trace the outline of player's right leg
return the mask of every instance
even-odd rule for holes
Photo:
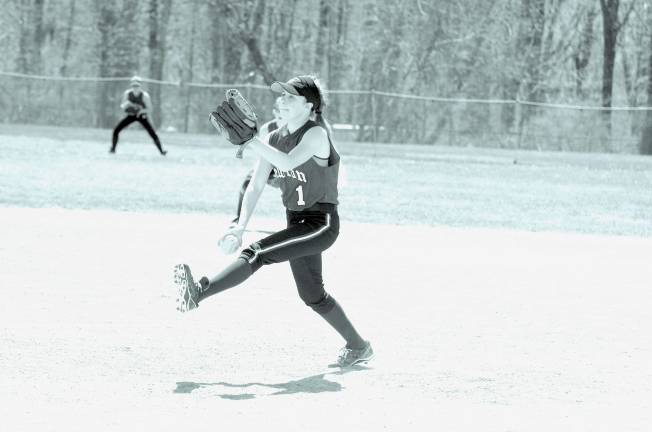
[[[370,343],[362,338],[340,305],[330,294],[325,291],[322,276],[322,258],[320,254],[290,260],[290,264],[300,298],[327,322],[331,327],[337,331],[346,342],[345,347],[341,349],[337,361],[337,366],[346,367],[370,360],[373,355],[373,350]]]
[[[135,116],[128,115],[122,120],[116,126],[113,131],[112,138],[112,146],[109,153],[115,153],[117,145],[120,132],[126,127],[137,120]]]
[[[184,264],[178,264],[174,270],[174,280],[178,288],[177,309],[183,313],[198,307],[200,302],[206,298],[217,293],[236,286],[243,282],[253,274],[251,265],[243,258],[238,258],[218,274],[210,280],[204,276],[199,281],[195,281],[188,265]]]
[[[187,299],[186,293],[192,290],[191,300],[188,311],[206,298],[238,285],[248,278],[263,265],[288,261],[299,257],[317,254],[331,246],[339,234],[339,219],[336,212],[332,214],[322,213],[301,213],[295,212],[288,216],[288,228],[273,234],[243,249],[239,258],[232,263],[217,275],[209,279],[204,277],[198,284],[191,278],[175,278],[175,282],[179,285],[180,301],[185,303]],[[188,266],[180,265],[183,269],[185,273]]]
[[[189,267],[187,264],[177,264],[174,269],[174,280],[178,288],[177,309],[181,312],[185,312],[197,308],[199,303],[199,299],[202,287],[201,280],[200,283],[196,282],[193,277]]]

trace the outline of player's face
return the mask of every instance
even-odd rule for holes
[[[131,85],[131,88],[135,95],[137,95],[141,92],[141,88],[140,85]]]
[[[310,114],[311,106],[307,101],[305,97],[291,94],[284,91],[279,99],[279,119],[287,121],[291,119],[300,118]]]

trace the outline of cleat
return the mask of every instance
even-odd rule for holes
[[[174,281],[178,288],[177,306],[176,309],[183,313],[187,312],[198,307],[200,289],[200,285],[195,282],[192,276],[189,266],[185,264],[177,264],[174,269]]]
[[[366,363],[373,358],[374,354],[373,350],[369,341],[365,341],[365,347],[358,349],[345,347],[341,349],[337,361],[337,365],[340,367],[350,367],[357,364]]]

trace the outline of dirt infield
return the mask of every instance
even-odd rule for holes
[[[3,429],[44,431],[187,430],[227,429],[276,431],[393,430],[500,431],[643,431],[649,429],[652,374],[650,295],[652,238],[353,223],[343,223],[340,239],[324,256],[327,288],[343,305],[363,334],[372,341],[378,357],[367,366],[344,372],[329,367],[343,341],[299,301],[287,265],[266,266],[243,285],[206,301],[196,312],[184,315],[175,312],[171,273],[174,263],[187,261],[197,274],[214,272],[230,260],[218,252],[215,240],[228,219],[204,214],[171,214],[42,208],[0,207],[2,281],[0,285],[0,374]],[[257,218],[255,227],[274,229],[280,222],[277,218]],[[246,241],[262,235],[250,232]]]

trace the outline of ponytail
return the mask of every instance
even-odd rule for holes
[[[332,133],[332,128],[330,124],[324,118],[320,109],[319,109],[315,111],[315,122],[320,126],[325,129],[330,140]]]

